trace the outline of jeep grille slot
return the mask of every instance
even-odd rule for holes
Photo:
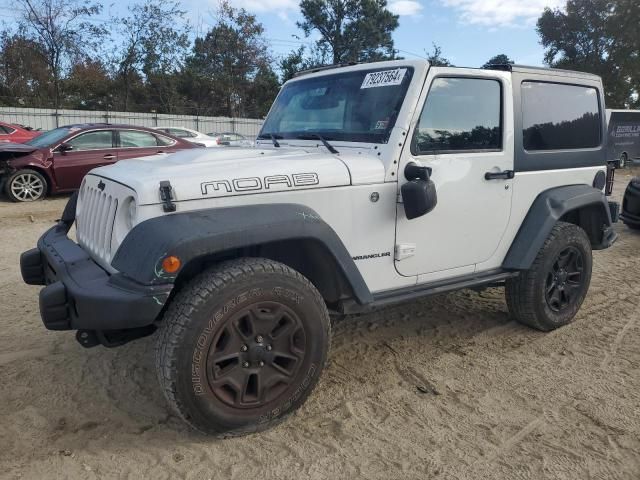
[[[111,242],[118,201],[116,198],[103,192],[99,189],[85,184],[82,189],[82,204],[77,219],[77,235],[79,243],[93,255],[105,261],[109,262],[111,258]]]

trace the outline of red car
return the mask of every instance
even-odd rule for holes
[[[17,202],[27,202],[42,199],[47,195],[74,191],[78,189],[84,176],[93,168],[114,163],[120,160],[174,152],[183,149],[198,148],[198,145],[152,129],[123,125],[99,124],[82,124],[62,127],[46,132],[22,144],[12,143],[0,144],[0,186],[4,183],[4,190],[10,199]]]
[[[24,143],[41,134],[41,132],[27,129],[17,125],[9,124],[4,122],[0,122],[0,143]]]

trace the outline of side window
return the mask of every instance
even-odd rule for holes
[[[477,150],[498,150],[502,148],[502,124],[501,120],[502,102],[501,85],[499,81],[490,79],[441,77],[434,79],[432,84],[412,142],[412,154]]]
[[[601,144],[601,121],[598,91],[594,88],[580,86],[540,82],[524,81],[521,88],[523,119],[523,142],[525,150],[532,151],[595,148]]]
[[[120,142],[120,146],[123,148],[141,148],[158,146],[158,141],[155,135],[148,132],[131,130],[119,130]]]
[[[0,134],[11,134],[16,131],[16,130],[8,126],[0,125]]]
[[[67,142],[76,151],[97,150],[113,148],[113,140],[112,131],[108,130],[104,130],[100,131],[94,131],[81,134]]]
[[[157,142],[159,146],[168,146],[172,145],[176,143],[175,140],[169,138],[162,135],[156,135],[157,139]]]
[[[172,129],[168,129],[168,134],[169,133],[179,138],[186,138],[195,137],[195,135],[185,130],[176,128],[170,128]]]

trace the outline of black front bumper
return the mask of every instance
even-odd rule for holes
[[[120,274],[110,274],[97,264],[84,249],[67,237],[68,227],[63,223],[59,223],[50,229],[39,239],[37,248],[24,252],[21,256],[20,262],[23,279],[27,284],[38,285],[47,285],[41,290],[39,298],[41,316],[46,328],[52,330],[93,330],[98,331],[132,329],[151,325],[158,317],[173,287],[171,284],[157,285],[142,285],[127,278]]]

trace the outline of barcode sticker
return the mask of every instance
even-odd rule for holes
[[[371,72],[366,75],[360,88],[362,89],[378,87],[398,85],[402,83],[407,69],[405,68],[398,68],[398,69],[376,72]]]

